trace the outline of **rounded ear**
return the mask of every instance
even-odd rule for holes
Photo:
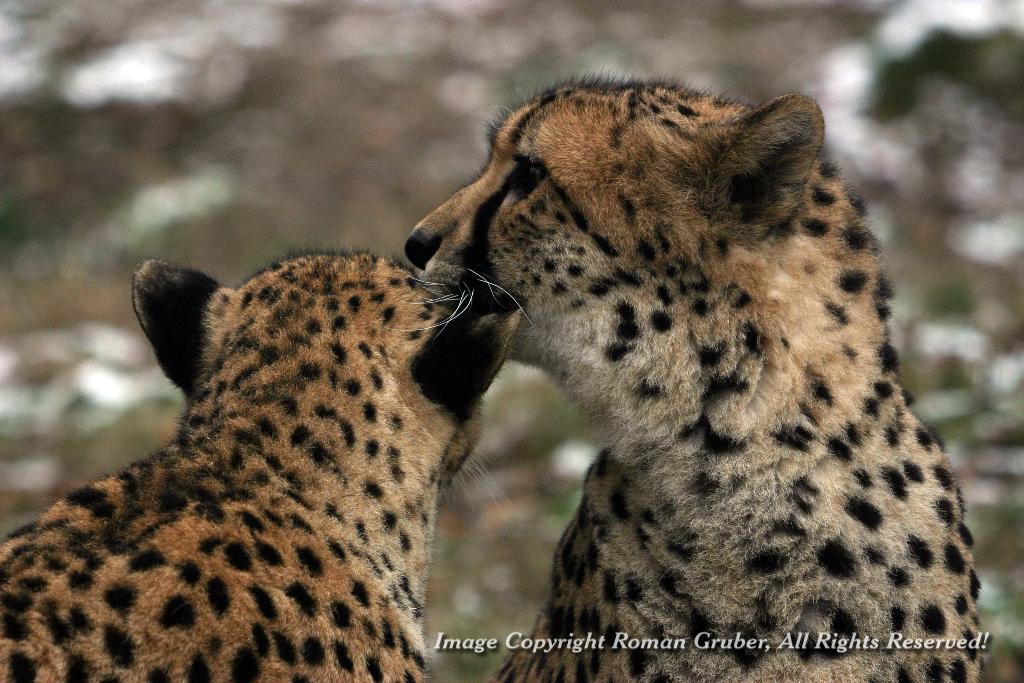
[[[745,222],[779,223],[788,220],[799,207],[807,180],[816,163],[824,138],[824,120],[817,102],[806,96],[792,93],[778,97],[733,121],[722,126],[719,146],[720,152],[712,170],[713,182],[718,185],[722,197],[730,204],[739,208],[741,220]]]
[[[139,265],[135,271],[132,282],[133,307],[142,328],[154,349],[157,360],[167,377],[187,394],[191,394],[198,378],[206,336],[204,313],[207,303],[219,286],[217,282],[204,273],[170,264],[156,259],[150,259]]]

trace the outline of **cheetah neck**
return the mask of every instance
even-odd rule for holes
[[[881,419],[881,412],[902,413],[904,406],[896,374],[897,364],[886,323],[888,286],[880,274],[873,254],[858,254],[853,267],[834,260],[830,241],[796,235],[760,253],[736,247],[708,263],[674,268],[675,279],[648,268],[640,287],[620,286],[592,306],[557,312],[531,311],[534,325],[522,327],[516,346],[518,358],[545,370],[590,417],[606,443],[625,463],[641,461],[649,451],[660,461],[702,461],[722,455],[739,454],[733,475],[799,458],[808,444],[838,438],[851,450],[859,446],[847,433],[847,426]],[[853,272],[863,279],[855,292],[845,292],[835,283]]]
[[[362,400],[348,405],[325,402],[325,397],[339,393],[311,381],[303,391],[294,389],[294,378],[280,377],[246,387],[245,399],[214,391],[201,393],[186,409],[176,442],[168,449],[149,476],[179,482],[179,486],[204,488],[211,499],[250,498],[273,509],[277,502],[298,503],[305,511],[302,517],[315,517],[335,531],[354,555],[362,554],[376,574],[410,580],[412,593],[421,605],[424,599],[436,510],[442,484],[443,435],[422,437],[414,448],[401,439],[400,427],[415,422],[409,409],[399,401],[388,400],[392,380],[385,374],[372,420]]]

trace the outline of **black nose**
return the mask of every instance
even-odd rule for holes
[[[431,258],[437,251],[441,242],[440,236],[432,235],[421,229],[416,229],[410,235],[405,244],[405,253],[408,259],[418,268],[423,269]]]

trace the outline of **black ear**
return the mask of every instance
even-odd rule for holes
[[[808,177],[815,165],[824,137],[824,119],[818,106],[811,98],[797,94],[788,94],[777,98],[723,126],[719,147],[721,151],[714,166],[712,175],[726,201],[740,210],[740,217],[743,222],[775,222],[787,220],[798,209]]]
[[[519,322],[519,312],[481,315],[463,314],[443,327],[438,327],[412,361],[412,375],[425,397],[447,409],[462,423],[467,420],[505,360]]]
[[[151,258],[139,265],[133,276],[132,293],[134,310],[142,328],[153,347],[159,364],[167,376],[187,394],[191,394],[198,377],[205,338],[204,311],[209,300],[218,287],[218,283],[204,273],[176,266]]]

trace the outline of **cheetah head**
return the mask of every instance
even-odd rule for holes
[[[819,107],[807,97],[790,93],[756,108],[658,83],[570,85],[547,92],[516,108],[492,127],[488,160],[478,177],[453,195],[418,224],[406,242],[406,255],[431,281],[462,284],[475,291],[474,306],[486,311],[521,305],[536,327],[522,326],[520,335],[550,326],[575,308],[592,313],[599,299],[614,307],[615,292],[683,276],[704,264],[710,251],[743,248],[760,269],[771,268],[770,245],[786,237],[801,206],[823,137],[824,127]],[[526,359],[519,339],[513,357]]]
[[[205,273],[155,260],[146,261],[137,268],[133,281],[133,303],[139,321],[165,374],[187,394],[190,405],[205,403],[204,414],[244,414],[253,406],[286,405],[345,416],[356,426],[370,418],[368,405],[380,413],[413,415],[413,429],[429,434],[424,441],[434,440],[449,455],[448,470],[457,470],[476,437],[479,401],[504,360],[517,324],[516,315],[462,315],[447,322],[453,311],[448,302],[428,303],[437,296],[419,286],[407,270],[385,259],[360,253],[304,255],[281,261],[257,272],[237,288],[222,286]]]

